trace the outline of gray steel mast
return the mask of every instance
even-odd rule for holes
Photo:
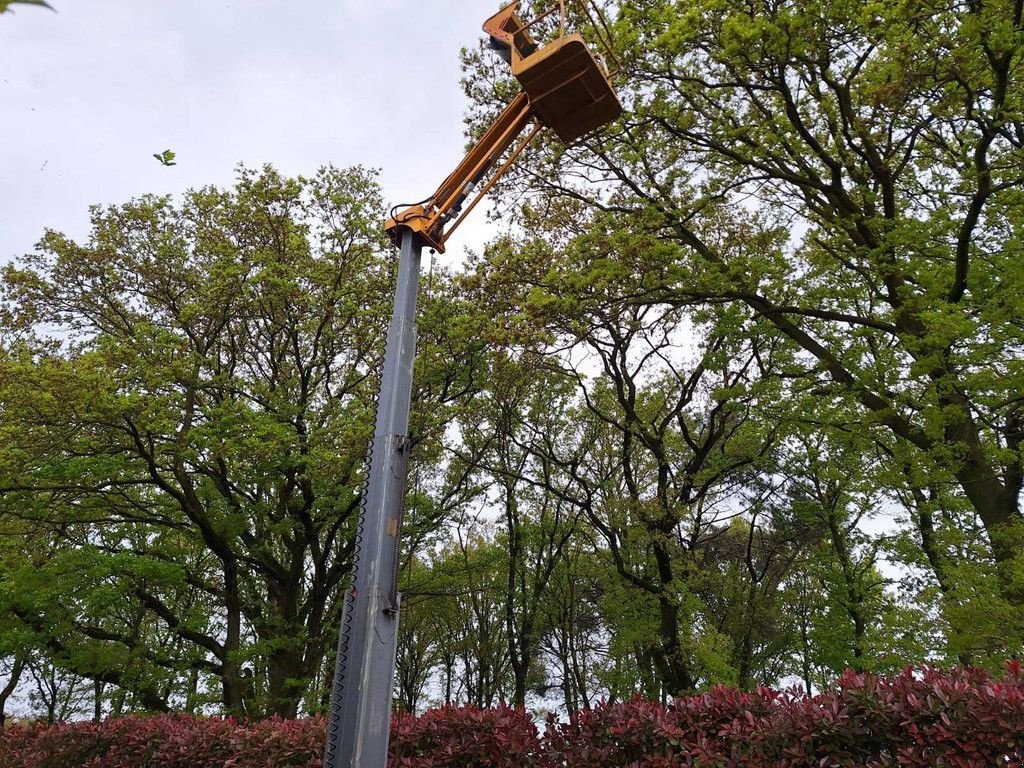
[[[388,332],[373,441],[371,445],[367,479],[355,547],[353,584],[345,597],[327,727],[324,768],[385,768],[387,756],[400,598],[398,591],[399,548],[406,483],[409,442],[407,435],[416,340],[415,312],[422,243],[415,231],[403,229],[394,309]]]

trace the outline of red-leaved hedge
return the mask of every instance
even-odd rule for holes
[[[510,708],[441,707],[418,717],[406,715],[393,721],[391,733],[392,768],[661,768],[688,766],[695,768],[887,768],[894,765],[909,768],[1024,768],[1024,676],[1015,662],[998,682],[980,670],[910,671],[888,678],[846,673],[833,690],[814,696],[761,690],[749,693],[719,687],[700,695],[682,698],[667,706],[635,699],[575,713],[563,724],[551,718],[542,737],[527,712]],[[234,719],[167,715],[56,725],[13,726],[0,734],[0,768],[270,768],[320,765],[324,735],[323,718],[239,722]]]
[[[1024,680],[1019,663],[1012,663],[1003,679],[996,683],[984,671],[974,669],[907,671],[890,679],[848,672],[840,678],[835,689],[815,696],[780,693],[764,689],[750,694],[720,687],[702,695],[683,698],[666,707],[637,700],[575,713],[566,724],[550,723],[544,742],[553,764],[575,768],[665,768],[675,766],[738,768],[887,768],[891,766],[969,768],[1021,767],[1024,763]]]
[[[231,718],[207,718],[184,715],[111,718],[99,723],[88,722],[8,728],[0,738],[0,768],[170,768],[289,768],[321,765],[325,732],[323,718],[239,722]]]
[[[491,709],[445,706],[416,717],[405,715],[393,720],[390,739],[391,765],[395,768],[514,768],[546,765],[543,748],[536,726],[528,713],[523,710],[504,706]]]

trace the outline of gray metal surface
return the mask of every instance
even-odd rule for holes
[[[346,594],[328,721],[324,768],[385,768],[387,753],[400,600],[396,583],[408,454],[407,434],[416,338],[415,312],[422,245],[412,231],[403,232],[393,316],[389,327],[374,436],[368,461],[368,475],[357,540],[352,589]]]

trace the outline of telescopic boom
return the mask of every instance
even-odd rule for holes
[[[345,598],[327,726],[324,768],[386,768],[400,600],[398,588],[398,566],[409,449],[408,424],[416,340],[415,314],[421,249],[426,245],[443,253],[446,238],[518,156],[541,127],[546,125],[566,144],[615,119],[622,109],[609,81],[608,72],[577,35],[564,35],[564,1],[554,7],[562,11],[562,37],[540,47],[528,32],[534,22],[524,23],[516,13],[518,3],[509,4],[483,25],[524,89],[503,111],[435,193],[424,202],[398,212],[384,224],[391,240],[400,247],[398,282],[386,346],[383,373],[353,559],[353,582]],[[506,153],[531,123],[536,123],[530,132],[506,157]]]

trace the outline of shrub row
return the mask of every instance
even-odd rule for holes
[[[871,768],[945,766],[952,768],[1024,767],[1024,680],[1019,663],[1012,663],[1003,679],[995,682],[981,670],[907,672],[888,679],[849,672],[842,676],[834,689],[816,696],[761,690],[749,693],[719,687],[703,695],[683,698],[666,707],[637,700],[575,713],[566,724],[551,723],[545,738],[546,757],[555,765],[600,767],[659,768],[678,766],[737,768]]]
[[[0,738],[0,767],[11,768],[268,768],[320,765],[325,733],[322,717],[300,720],[270,720],[241,723],[231,718],[207,718],[184,715],[111,718],[99,723],[88,722],[8,728]]]
[[[511,708],[442,707],[418,717],[405,715],[391,724],[392,768],[666,768],[678,766],[736,768],[946,767],[950,768],[1024,768],[1024,676],[1015,662],[1000,681],[979,670],[909,671],[889,679],[847,672],[832,690],[815,696],[769,691],[743,692],[719,687],[701,695],[682,698],[666,706],[637,699],[580,711],[563,723],[551,718],[542,737],[528,713]],[[289,721],[238,722],[232,719],[169,715],[112,719],[99,723],[15,726],[0,734],[0,768],[261,768],[320,765],[324,733],[323,718]]]
[[[210,718],[181,715],[111,718],[104,721],[11,727],[0,733],[0,768],[309,768],[321,766],[325,734],[325,719],[239,721],[233,718]],[[390,736],[391,765],[395,768],[516,768],[540,764],[544,750],[535,724],[527,712],[511,708],[441,707],[417,717],[407,715],[393,718]]]

